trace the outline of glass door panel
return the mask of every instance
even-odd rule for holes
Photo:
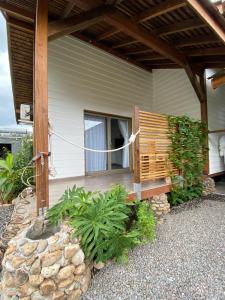
[[[88,148],[100,150],[106,150],[107,148],[107,121],[105,117],[85,114],[84,122],[85,128],[85,147]],[[86,173],[89,173],[103,171],[107,170],[107,153],[102,153],[87,151],[85,151],[85,161]]]

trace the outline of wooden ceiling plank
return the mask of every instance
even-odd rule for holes
[[[183,20],[185,21],[174,23],[176,24],[171,24],[164,26],[163,26],[158,29],[153,31],[156,34],[162,36],[179,32],[190,30],[197,28],[205,27],[207,26],[204,22],[199,19],[195,19],[191,18],[192,19]]]
[[[221,55],[225,54],[225,47],[213,47],[209,48],[197,49],[192,49],[186,50],[183,52],[189,56],[208,56],[213,55],[211,56]]]
[[[26,20],[31,21],[33,22],[35,18],[35,13],[25,9],[23,9],[17,6],[6,2],[2,0],[0,0],[0,10],[2,11],[18,17],[22,18]]]
[[[137,22],[141,22],[149,20],[153,18],[161,15],[171,11],[177,9],[186,5],[186,1],[180,0],[169,0],[165,1],[148,9],[146,9],[141,13],[136,15],[133,19],[133,20]]]
[[[222,29],[222,27],[216,19],[220,17],[221,17],[220,13],[215,11],[215,15],[217,12],[216,18],[213,17],[207,10],[204,4],[205,2],[204,0],[200,2],[199,0],[187,0],[188,3],[199,15],[210,27],[217,35],[224,44],[225,42],[225,21],[223,17],[224,26]],[[214,8],[214,7],[211,3],[211,10],[215,9]],[[209,4],[209,0],[207,4],[208,6]]]
[[[119,12],[118,10],[114,9],[114,12],[109,14],[104,18],[106,22],[118,29],[119,29],[125,33],[129,36],[151,48],[155,51],[168,58],[180,65],[183,66],[185,65],[185,56],[164,41],[159,38],[153,34],[147,31],[139,25],[132,22],[132,20]]]
[[[81,13],[81,14],[70,17],[67,18],[62,20],[62,19],[55,21],[49,23],[48,30],[48,34],[49,40],[53,40],[55,39],[74,32],[82,30],[103,20],[104,15],[110,11],[110,7],[102,6],[104,7],[96,8],[95,9],[85,12]]]
[[[125,40],[119,43],[117,43],[111,47],[113,48],[111,49],[115,49],[130,45],[137,43],[139,42],[136,40],[130,39],[126,39],[128,40]]]
[[[75,0],[70,0],[67,4],[61,17],[61,19],[65,19],[71,12],[75,5]]]
[[[97,36],[96,41],[100,41],[110,37],[114,35],[115,34],[120,32],[120,30],[113,28],[111,28],[111,29]]]
[[[85,11],[98,7],[104,4],[104,1],[102,0],[74,0],[74,5]]]
[[[214,34],[209,34],[207,35],[201,35],[195,36],[188,38],[189,37],[185,38],[179,39],[173,42],[175,43],[177,47],[182,47],[201,44],[218,43],[219,41],[218,37]]]

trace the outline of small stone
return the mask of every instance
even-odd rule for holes
[[[6,286],[9,287],[14,287],[15,285],[15,280],[12,274],[13,273],[11,273],[7,271],[4,273],[4,281]]]
[[[7,249],[5,253],[5,256],[7,256],[12,253],[16,250],[16,246],[13,244],[11,244]]]
[[[56,275],[58,273],[60,266],[60,264],[54,264],[54,265],[46,267],[43,267],[41,271],[41,275],[45,278],[49,278]]]
[[[31,298],[31,300],[46,300],[46,297],[41,295],[39,291],[34,291],[36,292],[32,293]]]
[[[47,254],[43,255],[42,260],[42,266],[45,267],[50,266],[52,265],[60,259],[62,255],[62,252],[59,250],[49,253],[45,253]]]
[[[75,300],[79,299],[82,294],[82,291],[79,289],[73,291],[67,296],[67,300]]]
[[[48,244],[47,240],[40,240],[37,248],[37,252],[40,253],[44,251],[45,251],[46,247],[47,249]]]
[[[27,281],[28,280],[28,276],[27,272],[22,269],[18,269],[15,274],[15,284],[18,286],[24,285]]]
[[[18,244],[20,247],[24,245],[27,241],[27,239],[23,238],[19,240]]]
[[[64,300],[65,298],[65,294],[61,291],[58,291],[54,292],[52,296],[52,300]]]
[[[11,263],[13,267],[14,268],[16,269],[20,267],[20,265],[24,263],[25,262],[25,258],[18,256],[14,256],[12,259]]]
[[[66,246],[64,251],[64,255],[66,259],[71,258],[72,258],[75,254],[80,248],[78,244],[73,244]]]
[[[18,288],[18,290],[20,297],[25,297],[29,296],[34,292],[36,291],[36,288],[31,286],[30,286],[29,282],[26,282],[26,283]]]
[[[79,264],[83,263],[84,259],[84,254],[82,250],[80,250],[82,249],[78,250],[72,258],[72,263],[76,266],[81,265]]]
[[[85,263],[81,263],[83,264],[78,265],[75,270],[75,274],[79,275],[85,272],[86,267]]]
[[[70,277],[66,279],[61,281],[61,282],[58,283],[58,288],[61,288],[59,289],[67,287],[72,284],[74,280],[74,276],[72,274]]]
[[[40,288],[41,294],[45,296],[46,295],[48,295],[56,290],[56,286],[53,280],[51,279],[48,279],[44,280],[40,286]]]
[[[38,245],[38,242],[27,242],[26,245],[25,243],[23,247],[22,245],[21,251],[24,256],[30,256],[36,249]]]
[[[41,275],[30,275],[29,277],[29,281],[30,285],[36,287],[40,285],[44,280],[44,277]]]
[[[28,266],[31,266],[33,264],[36,259],[36,255],[32,255],[26,262],[27,267]]]
[[[53,243],[49,245],[49,252],[53,252],[58,250],[62,250],[63,248],[63,246],[59,244],[56,242],[57,243]]]
[[[59,236],[57,235],[53,235],[55,236],[51,236],[48,241],[49,241],[49,244],[54,244],[59,240]]]
[[[99,270],[103,268],[104,268],[105,264],[106,263],[100,262],[96,263],[95,261],[94,264],[95,265],[93,265],[95,269]]]
[[[41,263],[39,258],[37,258],[32,265],[30,269],[30,273],[31,275],[35,275],[40,274],[41,270]]]
[[[30,300],[31,299],[30,296],[28,296],[20,298],[20,300]]]
[[[37,218],[30,228],[29,229],[27,233],[27,237],[28,237],[33,240],[37,239],[42,235],[44,228],[44,222],[43,218]]]
[[[74,273],[75,269],[74,265],[69,265],[64,267],[63,267],[59,272],[57,276],[57,277],[59,280],[63,280],[69,277]]]

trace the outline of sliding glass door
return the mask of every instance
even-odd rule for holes
[[[85,129],[85,147],[99,150],[120,148],[129,142],[129,124],[128,119],[105,116],[90,114],[86,113],[84,117]],[[85,151],[85,158],[86,174],[97,172],[116,170],[129,168],[130,163],[129,154],[129,147],[125,148],[116,152],[102,153],[98,153],[89,151]]]
[[[105,117],[90,115],[86,115],[85,113],[85,147],[88,148],[100,150],[106,150],[107,148],[107,130],[106,119]],[[107,153],[102,153],[87,151],[85,151],[85,158],[86,172],[89,173],[103,171],[107,170]]]

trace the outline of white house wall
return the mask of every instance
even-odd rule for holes
[[[133,109],[135,104],[139,105],[141,109],[151,111],[152,109],[152,74],[114,57],[83,42],[73,38],[65,37],[49,44],[49,114],[54,130],[74,143],[84,146],[84,110],[89,110],[98,112],[107,113],[128,117],[132,117]],[[85,174],[84,152],[54,137],[53,142],[54,165],[57,172],[56,178],[63,178],[68,177],[81,176]]]
[[[178,70],[171,70],[153,70],[153,111],[156,112],[174,115],[187,115],[196,119],[200,119],[201,114],[200,109],[199,101],[189,80],[184,70],[176,69]]]
[[[225,129],[225,86],[218,87],[216,90],[213,90],[211,86],[211,80],[207,80],[207,85],[208,107],[208,115],[209,129],[212,130]],[[210,174],[213,174],[221,172],[225,170],[224,164],[224,160],[219,154],[219,139],[225,134],[219,133],[215,134],[209,134],[209,166]],[[207,78],[216,73],[216,70],[207,70],[206,76]]]

